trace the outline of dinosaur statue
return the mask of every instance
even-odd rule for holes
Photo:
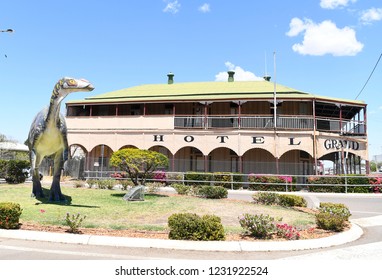
[[[44,196],[40,180],[39,167],[45,156],[54,156],[53,180],[50,191],[49,198],[50,201],[65,201],[65,198],[61,192],[60,183],[61,170],[68,157],[68,153],[67,130],[64,117],[60,112],[60,103],[69,93],[76,92],[92,91],[94,88],[92,84],[86,80],[82,79],[77,79],[65,77],[59,80],[54,87],[51,97],[49,107],[42,110],[37,114],[32,123],[26,143],[29,149],[33,187],[32,188],[32,196],[39,198],[43,198]]]

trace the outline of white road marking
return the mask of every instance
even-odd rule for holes
[[[108,259],[136,259],[155,260],[159,260],[163,259],[164,260],[166,258],[153,258],[147,257],[126,255],[110,254],[92,253],[68,251],[62,250],[51,250],[35,248],[14,246],[0,245],[0,249],[16,251],[32,252],[43,253],[55,254],[64,255],[78,256],[89,257],[96,257]]]

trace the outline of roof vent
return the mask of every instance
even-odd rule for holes
[[[235,71],[229,70],[231,71],[226,72],[228,73],[228,82],[234,82],[234,77]]]
[[[263,77],[265,81],[269,81],[268,82],[271,80],[271,76],[266,75],[266,76]]]
[[[168,84],[173,84],[174,82],[174,74],[171,72],[167,74],[168,78]]]

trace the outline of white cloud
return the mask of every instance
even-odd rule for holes
[[[304,21],[298,18],[293,18],[290,23],[290,30],[285,34],[288,36],[293,37],[303,33],[304,37],[303,42],[298,44],[294,44],[292,48],[295,52],[305,55],[314,55],[319,56],[329,54],[336,56],[353,56],[363,50],[363,44],[357,41],[355,31],[349,27],[345,27],[341,29],[336,26],[336,24],[329,20],[324,21],[318,24],[309,19],[304,19]]]
[[[206,3],[203,4],[203,5],[199,7],[199,11],[203,13],[211,12],[210,11],[210,4]]]
[[[177,0],[171,2],[168,0],[164,2],[168,3],[167,4],[165,8],[164,7],[163,12],[168,12],[174,14],[178,13],[181,5],[180,4]]]
[[[228,68],[226,69],[229,70],[235,71],[234,80],[237,81],[258,81],[265,80],[261,77],[258,77],[253,73],[249,71],[245,71],[244,69],[239,66],[236,66],[232,63],[227,61],[224,65]],[[226,70],[215,75],[215,81],[227,81],[228,79],[228,75]]]
[[[206,3],[205,3],[201,6],[200,6],[198,10],[203,13],[207,13],[210,12],[210,4]]]
[[[372,8],[361,12],[361,14],[360,21],[364,24],[366,25],[369,24],[374,21],[378,21],[382,20],[382,8]]]
[[[336,9],[336,8],[348,6],[349,2],[355,3],[354,2],[358,1],[356,0],[321,0],[320,2],[320,6],[325,9]]]

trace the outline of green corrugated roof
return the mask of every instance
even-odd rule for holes
[[[236,81],[234,82],[199,82],[185,83],[163,84],[152,84],[136,86],[106,93],[86,98],[83,100],[78,100],[68,101],[67,104],[100,103],[141,102],[139,103],[152,102],[191,101],[199,101],[203,100],[207,101],[220,100],[257,99],[268,99],[273,97],[274,91],[274,83],[266,81]],[[316,98],[339,102],[344,102],[356,104],[365,104],[360,101],[320,97],[278,84],[276,84],[276,92],[278,98],[298,99],[311,99]]]

